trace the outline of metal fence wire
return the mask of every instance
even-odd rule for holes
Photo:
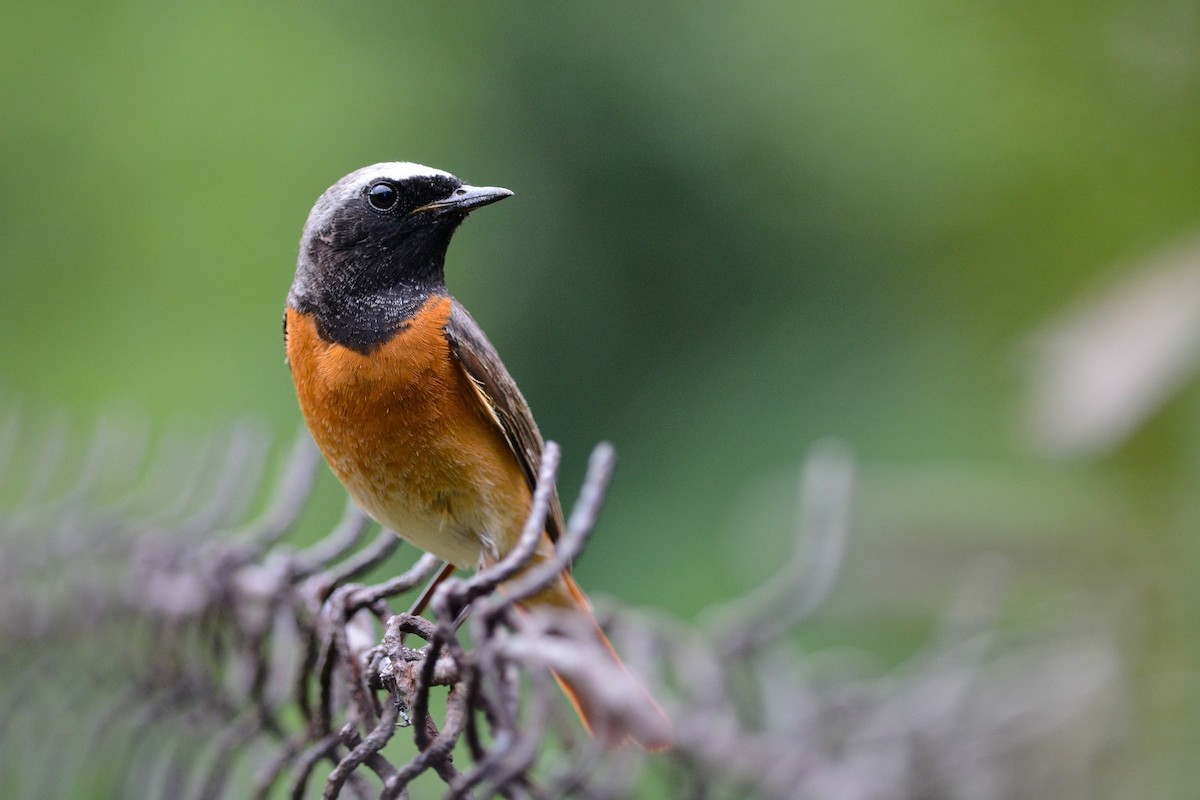
[[[615,458],[609,446],[596,447],[556,558],[495,592],[530,557],[558,464],[558,448],[548,443],[529,525],[520,547],[493,568],[442,583],[425,618],[402,612],[439,564],[427,555],[396,576],[379,569],[403,544],[392,532],[375,530],[351,503],[334,527],[306,548],[289,544],[313,491],[320,458],[307,434],[298,435],[277,470],[269,469],[270,441],[251,425],[191,437],[178,431],[157,437],[135,424],[101,423],[85,448],[74,448],[66,425],[25,426],[10,413],[0,431],[0,697],[0,797],[265,798],[269,797],[750,798],[1078,798],[1103,796],[1105,765],[1118,747],[1123,709],[1121,668],[1112,634],[1100,630],[1006,637],[993,624],[998,601],[983,569],[928,647],[897,669],[872,671],[851,657],[800,652],[791,633],[819,608],[837,579],[850,523],[854,469],[838,446],[814,447],[802,470],[797,552],[791,563],[749,595],[705,613],[696,626],[626,608],[605,607],[598,615],[625,658],[672,718],[677,744],[662,754],[603,747],[583,732],[549,676],[554,668],[608,701],[614,715],[635,721],[642,708],[619,693],[607,659],[591,658],[592,638],[549,616],[517,614],[512,603],[534,592],[581,551],[601,511]],[[262,475],[276,472],[274,487],[264,488]]]

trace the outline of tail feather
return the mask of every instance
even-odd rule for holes
[[[558,585],[525,603],[527,610],[550,606],[573,615],[584,614],[589,632],[600,647],[593,649],[594,655],[608,663],[578,663],[572,668],[563,667],[552,673],[589,733],[611,746],[618,746],[631,739],[647,751],[667,750],[673,743],[672,726],[665,714],[646,689],[628,670],[592,615],[590,604],[570,575],[565,573]]]

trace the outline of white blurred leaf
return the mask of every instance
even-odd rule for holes
[[[1027,427],[1036,450],[1051,455],[1096,455],[1119,446],[1165,403],[1193,375],[1200,360],[1200,239],[1156,254],[1123,278],[1061,313],[1034,336]]]

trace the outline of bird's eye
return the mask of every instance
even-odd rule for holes
[[[371,186],[367,192],[367,197],[368,201],[373,208],[379,211],[388,211],[392,209],[397,205],[399,198],[399,194],[396,188],[392,184],[385,182],[379,182]]]

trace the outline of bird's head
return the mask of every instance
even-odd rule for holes
[[[471,211],[512,195],[506,188],[469,186],[450,173],[409,162],[385,162],[360,169],[342,178],[322,194],[310,213],[302,235],[296,273],[289,295],[289,304],[300,311],[313,312],[327,328],[343,325],[358,327],[365,321],[375,326],[378,321],[361,319],[365,314],[375,316],[382,305],[385,317],[413,310],[412,305],[433,293],[444,293],[444,260],[453,233]]]

